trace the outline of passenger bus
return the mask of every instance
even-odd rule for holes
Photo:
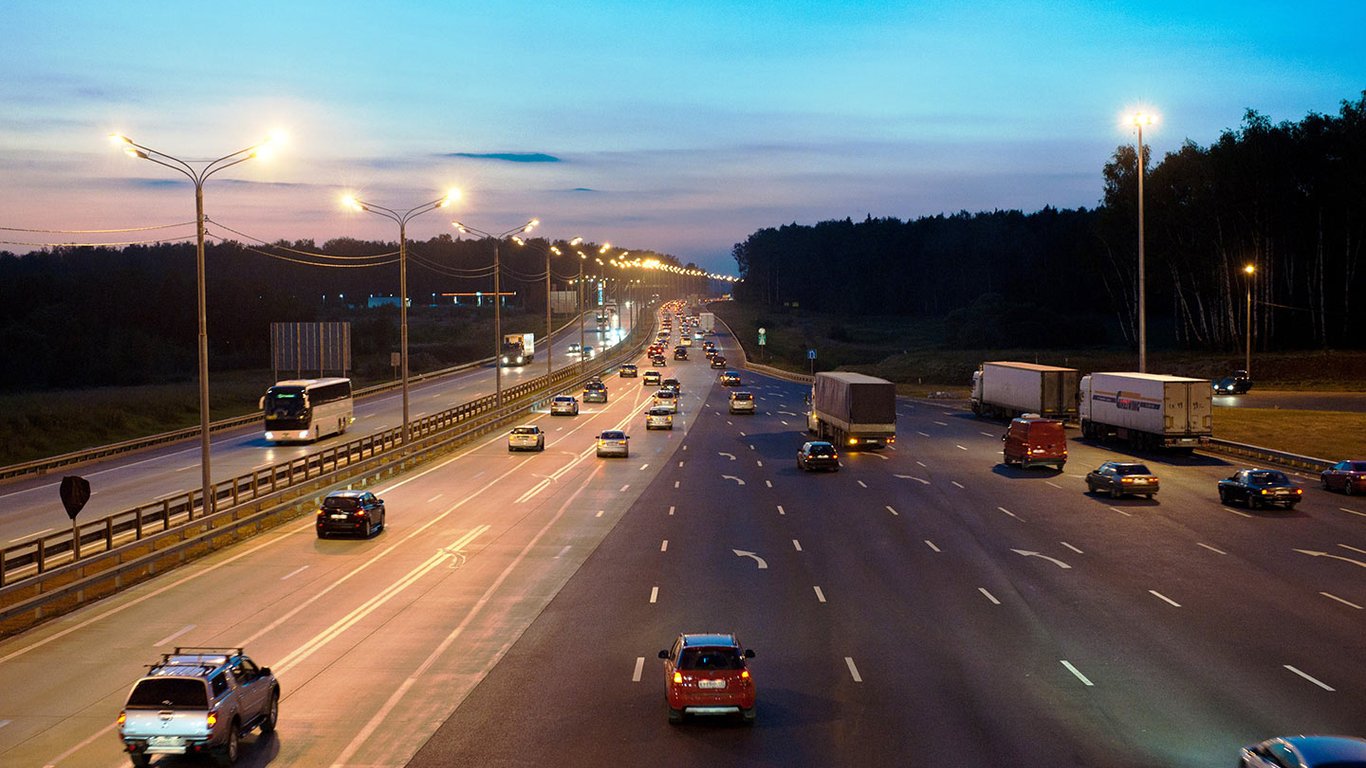
[[[331,434],[342,434],[354,420],[351,379],[345,378],[323,378],[280,381],[268,389],[260,403],[264,416],[265,440],[275,442],[298,441],[312,441]]]

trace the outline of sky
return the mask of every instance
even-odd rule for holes
[[[0,250],[27,252],[29,243],[134,241],[169,231],[65,234],[32,230],[132,229],[193,221],[193,187],[174,171],[123,154],[107,138],[113,131],[179,159],[212,161],[279,132],[286,137],[271,153],[214,174],[205,184],[206,213],[214,221],[261,240],[398,239],[394,222],[341,207],[342,194],[404,211],[461,189],[457,205],[414,218],[407,234],[417,241],[453,231],[452,219],[495,233],[539,217],[539,234],[669,253],[712,271],[735,274],[731,248],[760,228],[870,215],[905,219],[960,211],[1095,206],[1102,196],[1102,167],[1118,146],[1136,140],[1122,115],[1143,108],[1160,117],[1143,135],[1157,158],[1189,141],[1208,146],[1253,108],[1278,123],[1331,112],[1366,89],[1366,1],[1096,2],[743,1],[421,2],[185,2],[0,0],[0,228]]]

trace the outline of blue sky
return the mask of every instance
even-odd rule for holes
[[[42,2],[0,1],[0,226],[39,229],[123,228],[187,221],[194,216],[190,189],[167,170],[122,156],[105,138],[111,130],[181,158],[212,158],[245,147],[277,129],[290,137],[273,159],[242,164],[212,178],[206,188],[208,215],[262,239],[396,238],[387,220],[343,211],[336,201],[346,191],[394,208],[414,207],[457,185],[464,195],[454,211],[428,214],[409,226],[419,240],[450,229],[451,217],[498,232],[536,215],[544,233],[669,252],[712,269],[734,272],[729,248],[760,227],[863,215],[910,217],[962,210],[1091,206],[1101,197],[1101,168],[1117,145],[1134,140],[1119,115],[1142,104],[1162,115],[1145,137],[1159,156],[1188,139],[1207,145],[1252,107],[1278,121],[1331,111],[1366,88],[1366,2],[707,2],[468,3],[464,2]],[[7,232],[7,240],[71,239]]]

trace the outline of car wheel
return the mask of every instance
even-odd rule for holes
[[[264,735],[272,733],[275,729],[278,721],[279,703],[279,694],[278,689],[272,692],[269,708],[265,719],[260,726],[260,733]]]
[[[1257,498],[1249,494],[1246,498],[1246,505],[1249,510],[1254,510],[1259,508],[1260,504]]]
[[[132,765],[136,768],[148,768],[150,765],[150,756],[143,753],[130,753],[129,755]]]
[[[1356,492],[1350,478],[1344,483],[1344,493],[1349,496],[1357,494]]]
[[[682,709],[669,708],[668,721],[670,724],[677,725],[682,723],[684,718],[684,713]]]
[[[1218,493],[1219,499],[1221,504],[1228,504],[1228,494],[1223,488],[1219,488]]]
[[[239,723],[235,718],[230,724],[226,743],[220,750],[216,756],[219,765],[228,766],[235,764],[237,761],[240,747],[239,740]]]
[[[747,725],[753,725],[756,718],[756,707],[751,707],[746,709],[742,707],[740,714],[741,714],[742,722]]]
[[[1119,499],[1122,494],[1120,490],[1111,486],[1109,493],[1111,499]]]
[[[1150,493],[1146,494],[1143,495],[1145,499],[1150,501],[1154,498],[1154,494]]]

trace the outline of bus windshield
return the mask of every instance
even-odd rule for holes
[[[265,418],[269,421],[307,419],[309,407],[307,396],[302,387],[272,387],[265,397]]]

